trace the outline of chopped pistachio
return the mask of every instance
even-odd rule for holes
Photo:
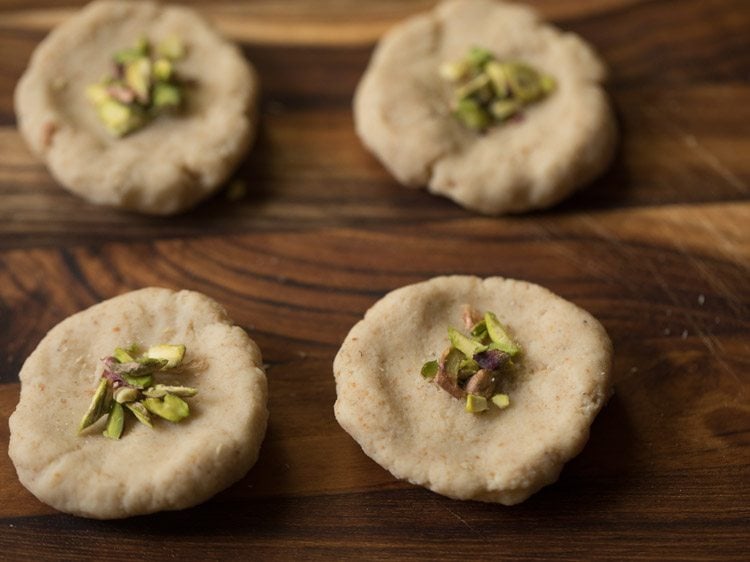
[[[153,94],[153,105],[155,109],[178,108],[182,102],[182,96],[181,91],[177,86],[167,83],[159,82],[154,85]]]
[[[531,67],[522,63],[514,62],[516,63],[505,63],[504,68],[511,91],[516,98],[524,102],[528,102],[535,101],[544,95],[542,87],[539,73]]]
[[[491,98],[492,94],[490,87],[490,78],[485,74],[480,74],[463,85],[456,89],[456,97],[458,101],[470,98],[475,95],[478,99],[477,101],[486,102]]]
[[[520,352],[520,347],[511,339],[502,323],[498,319],[494,313],[487,311],[485,314],[485,321],[489,335],[498,350],[499,349],[507,353],[512,357],[516,355]]]
[[[441,360],[444,369],[447,375],[449,375],[451,379],[456,380],[459,372],[461,363],[465,358],[464,354],[453,346],[443,353]]]
[[[510,94],[510,86],[502,64],[494,60],[487,63],[485,67],[485,72],[491,82],[496,98],[507,98]]]
[[[118,440],[122,435],[124,424],[124,410],[121,404],[116,401],[112,403],[112,405],[107,420],[106,428],[103,432],[103,435],[111,439]]]
[[[94,423],[107,412],[108,382],[106,379],[102,378],[99,383],[90,403],[89,407],[82,419],[79,425],[78,430],[79,433]]]
[[[464,324],[471,335],[467,336],[452,327],[447,328],[450,344],[441,355],[439,361],[429,361],[422,366],[422,376],[432,381],[456,399],[466,400],[466,410],[470,412],[481,412],[493,405],[502,409],[509,405],[509,396],[497,392],[499,383],[505,372],[507,366],[512,364],[510,355],[520,353],[520,348],[511,338],[494,313],[487,310],[480,321],[475,314],[464,314]]]
[[[153,377],[151,374],[139,375],[141,376],[135,375],[123,374],[122,377],[128,384],[136,389],[142,389],[147,388],[153,385]]]
[[[135,46],[115,53],[112,75],[95,84],[90,85],[86,90],[86,95],[90,102],[96,107],[99,117],[109,131],[116,137],[121,137],[143,126],[150,120],[163,113],[183,106],[184,86],[175,74],[174,61],[181,57],[184,49],[177,37],[167,40],[158,57],[154,54],[147,39],[142,37]]]
[[[109,131],[116,136],[122,136],[140,127],[144,121],[143,115],[136,109],[132,107],[110,99],[98,105],[98,113],[100,118]]]
[[[113,395],[115,402],[122,404],[123,403],[132,402],[136,401],[139,397],[139,393],[138,389],[130,387],[124,386],[125,387],[120,387],[114,390]]]
[[[166,360],[167,362],[163,368],[173,368],[179,365],[183,360],[185,352],[185,346],[183,345],[162,344],[160,345],[150,347],[145,354],[146,358],[155,359]]]
[[[194,388],[185,386],[180,386],[157,384],[157,385],[150,387],[143,391],[144,396],[151,398],[162,398],[168,394],[172,394],[183,397],[191,397],[196,395],[198,391]]]
[[[468,62],[478,70],[483,70],[486,63],[493,59],[493,54],[488,50],[483,48],[477,47],[472,47],[469,51],[467,57]]]
[[[153,427],[150,416],[149,412],[141,401],[134,402],[129,402],[124,404],[126,408],[133,413],[137,420],[143,424],[151,428]]]
[[[171,79],[173,71],[173,64],[168,59],[164,58],[160,58],[155,60],[153,64],[153,74],[156,79],[162,81],[167,81]]]
[[[147,398],[142,402],[148,411],[172,422],[179,422],[189,415],[189,407],[187,403],[177,396],[170,394],[166,394],[163,399],[155,398]]]
[[[437,374],[439,367],[438,361],[433,360],[427,362],[422,366],[421,371],[422,376],[427,379],[431,379]]]
[[[185,45],[177,34],[171,34],[158,43],[156,51],[159,55],[168,59],[175,60],[182,58],[185,54]]]
[[[493,124],[502,123],[521,111],[525,106],[538,101],[555,90],[556,84],[553,77],[539,72],[528,64],[518,61],[498,61],[491,52],[483,48],[473,47],[462,60],[443,63],[439,69],[441,77],[455,85],[453,105],[455,116],[468,128],[477,131],[483,131]]]
[[[465,411],[473,413],[478,413],[484,411],[488,409],[487,401],[484,397],[473,394],[468,394],[466,400]]]
[[[103,103],[109,99],[109,94],[107,90],[107,86],[100,83],[92,84],[87,86],[85,91],[87,99],[92,103],[96,105]]]
[[[510,400],[508,394],[495,394],[491,399],[492,403],[500,409],[506,409],[510,404]]]
[[[444,79],[452,82],[456,82],[468,74],[470,70],[470,65],[465,61],[456,61],[452,62],[447,62],[439,66],[439,70],[440,76]]]
[[[456,116],[469,128],[475,130],[483,130],[491,123],[491,116],[483,109],[479,103],[471,99],[464,99],[459,101],[456,111]]]
[[[493,102],[490,106],[490,112],[493,116],[493,117],[499,121],[504,121],[516,114],[521,110],[521,104],[514,100],[503,99]]]
[[[451,343],[454,347],[460,351],[468,358],[473,358],[475,354],[479,353],[486,350],[487,346],[462,334],[453,328],[448,328],[448,332]]]
[[[141,58],[128,62],[125,66],[125,82],[135,93],[139,101],[145,104],[149,102],[149,98],[152,81],[152,65],[150,60],[146,58]]]
[[[135,360],[129,351],[121,347],[117,347],[114,351],[113,356],[119,363],[131,363],[135,361]]]

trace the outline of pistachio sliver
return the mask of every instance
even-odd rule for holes
[[[492,403],[500,409],[506,409],[510,404],[510,400],[508,394],[495,394],[491,399]]]
[[[540,83],[542,90],[545,94],[549,94],[555,90],[557,86],[556,80],[552,76],[544,74],[540,79]]]
[[[488,406],[486,398],[473,394],[467,394],[465,408],[466,411],[472,413],[478,413],[487,410]]]
[[[144,122],[144,117],[140,111],[136,108],[116,101],[112,99],[109,99],[97,106],[99,117],[107,129],[115,136],[123,136],[140,127]]]
[[[506,329],[494,313],[488,311],[485,314],[485,320],[489,336],[494,344],[496,344],[496,348],[507,353],[512,357],[516,355],[520,352],[520,348],[509,336]]]
[[[99,383],[90,403],[89,408],[81,420],[78,429],[79,433],[94,423],[107,412],[108,382],[106,379],[102,378]]]
[[[480,131],[488,127],[491,121],[490,115],[482,108],[480,104],[473,100],[468,98],[459,101],[455,113],[459,120],[467,127],[474,130]]]
[[[434,360],[424,363],[421,369],[421,376],[427,379],[431,379],[434,378],[438,371],[439,367],[438,361]]]
[[[504,121],[517,114],[521,109],[521,104],[514,100],[506,99],[502,99],[493,102],[489,107],[490,112],[495,119],[499,121]]]
[[[136,418],[139,422],[145,425],[150,428],[154,427],[153,426],[149,412],[141,401],[134,402],[130,402],[123,404]]]
[[[180,89],[175,85],[164,82],[158,82],[154,85],[153,94],[153,105],[156,110],[171,108],[176,108],[180,106],[182,102],[182,94]]]
[[[107,420],[106,428],[103,432],[104,436],[111,439],[118,440],[122,435],[124,424],[124,411],[123,407],[119,402],[115,401],[112,404]]]
[[[116,389],[113,393],[114,401],[121,404],[136,401],[139,397],[139,391],[135,388],[127,386],[123,386]]]
[[[452,346],[462,352],[466,358],[473,358],[476,354],[486,350],[487,346],[462,334],[454,328],[448,328],[449,339],[450,339]]]
[[[152,398],[162,398],[168,394],[172,394],[183,397],[190,397],[194,396],[199,392],[193,387],[158,384],[143,391],[144,396]]]
[[[510,85],[504,69],[503,65],[497,61],[494,60],[487,63],[484,70],[492,85],[496,97],[501,98],[506,98],[511,94]]]
[[[152,77],[152,66],[151,61],[147,58],[141,58],[128,62],[125,66],[125,82],[135,93],[138,99],[142,103],[148,103],[149,99]]]
[[[125,381],[127,383],[135,389],[142,389],[150,387],[153,385],[153,375],[149,374],[137,376],[138,375],[123,374],[122,377]]]
[[[458,100],[462,100],[473,97],[477,97],[482,101],[488,101],[491,96],[491,92],[489,88],[490,84],[490,78],[485,74],[480,74],[461,86],[456,91],[456,97]]]
[[[525,103],[535,101],[544,95],[542,87],[539,73],[531,67],[522,63],[507,63],[503,65],[511,91],[516,98]]]
[[[469,73],[470,67],[467,61],[460,60],[462,61],[456,61],[443,63],[439,68],[439,73],[442,78],[451,82],[455,82],[461,79]]]
[[[145,354],[147,358],[163,360],[167,361],[163,368],[167,369],[176,367],[182,362],[185,352],[185,346],[181,344],[180,345],[160,344],[149,348]]]
[[[163,399],[155,398],[146,398],[143,403],[147,410],[169,421],[177,423],[189,416],[189,407],[187,403],[177,396],[170,394],[166,394]]]
[[[131,363],[135,361],[135,360],[129,351],[121,347],[117,347],[114,351],[113,356],[119,363]]]
[[[166,58],[160,58],[154,61],[152,69],[153,75],[157,80],[163,81],[167,81],[171,79],[173,72],[173,65],[171,61]]]
[[[483,70],[485,65],[494,58],[493,54],[489,50],[479,47],[472,47],[467,54],[467,62],[479,71]]]

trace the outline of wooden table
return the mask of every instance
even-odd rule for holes
[[[7,420],[19,397],[18,370],[46,331],[68,315],[122,292],[150,285],[195,289],[220,301],[260,345],[269,367],[271,421],[258,463],[243,480],[194,510],[101,523],[61,514],[40,503],[19,484],[7,454],[0,455],[0,559],[366,559],[451,558],[745,560],[750,559],[750,317],[750,203],[750,4],[745,0],[596,0],[534,2],[547,17],[595,44],[612,69],[611,92],[621,125],[622,141],[616,162],[601,180],[553,210],[516,217],[482,218],[423,192],[401,188],[362,147],[352,130],[351,96],[378,36],[398,19],[427,6],[428,2],[371,1],[193,2],[227,34],[238,41],[259,70],[264,90],[259,141],[236,176],[249,185],[248,196],[236,203],[221,194],[187,215],[166,219],[146,218],[91,206],[62,190],[28,151],[15,127],[11,93],[33,49],[49,28],[71,14],[77,2],[2,0],[0,6],[0,448],[7,449]],[[334,420],[332,360],[347,331],[380,296],[399,286],[449,272],[507,276],[539,283],[592,312],[607,328],[616,349],[616,393],[594,424],[588,447],[565,468],[559,481],[516,507],[454,501],[398,481],[366,457]]]

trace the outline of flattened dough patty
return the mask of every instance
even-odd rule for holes
[[[348,334],[334,362],[337,396],[334,413],[341,426],[359,443],[365,453],[397,477],[453,498],[497,502],[509,505],[521,502],[540,488],[556,480],[564,463],[580,452],[588,438],[590,424],[611,393],[611,342],[601,325],[590,314],[535,284],[496,277],[483,279],[467,276],[440,277],[392,291],[375,304]],[[467,304],[480,312],[493,310],[523,348],[522,369],[509,387],[511,406],[504,410],[493,408],[481,414],[466,413],[463,403],[419,375],[423,362],[437,358],[448,345],[447,326],[460,327],[463,306]]]
[[[256,461],[267,423],[267,391],[260,350],[241,328],[233,325],[222,307],[201,293],[154,288],[147,288],[116,297],[69,317],[50,331],[29,357],[20,372],[21,394],[18,406],[10,419],[10,455],[22,484],[40,500],[62,511],[94,518],[110,519],[198,505],[242,477]],[[188,401],[192,415],[178,424],[155,418],[152,430],[127,415],[124,434],[118,442],[102,437],[103,419],[79,436],[76,431],[96,386],[95,371],[99,359],[111,354],[115,348],[134,342],[147,346],[162,343],[185,343],[186,349],[184,373],[170,376],[174,383],[195,387],[199,393]]]
[[[35,50],[28,68],[16,87],[15,104],[19,128],[31,148],[47,165],[53,177],[69,190],[93,202],[151,214],[166,215],[186,210],[212,194],[230,174],[247,151],[255,135],[258,86],[255,72],[236,47],[224,39],[195,12],[185,7],[160,5],[152,2],[99,0],[90,4],[50,33]],[[176,73],[193,84],[187,87],[185,111],[175,116],[160,116],[141,129],[120,139],[112,137],[100,122],[95,109],[86,98],[85,88],[111,72],[111,58],[117,50],[130,47],[143,35],[155,44],[174,33],[186,44],[186,57],[176,62]]]
[[[606,70],[594,51],[579,37],[543,23],[531,8],[489,0],[449,0],[438,5],[433,11],[409,18],[389,31],[380,42],[357,89],[354,102],[355,126],[361,139],[403,185],[418,187],[425,186],[433,193],[448,197],[466,208],[491,215],[549,207],[592,180],[606,168],[613,155],[616,136],[615,120],[601,85]],[[558,87],[549,97],[523,110],[522,119],[491,127],[484,135],[468,130],[451,113],[452,84],[446,84],[437,71],[442,63],[463,58],[474,45],[488,49],[499,59],[521,60],[554,77]]]

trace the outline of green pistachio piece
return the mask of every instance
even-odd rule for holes
[[[480,131],[486,128],[491,123],[491,117],[477,102],[471,99],[463,99],[458,102],[456,111],[456,115],[464,125],[471,129]]]
[[[133,107],[112,100],[108,100],[98,105],[98,113],[100,118],[107,129],[115,136],[123,136],[132,131],[138,128],[144,124],[143,114]]]
[[[128,350],[123,348],[117,347],[113,353],[113,357],[120,363],[130,363],[135,361],[135,360]]]
[[[510,404],[510,400],[508,395],[504,394],[495,394],[491,399],[492,403],[499,408],[503,409],[507,408]]]
[[[143,402],[138,401],[134,402],[125,403],[124,406],[133,413],[137,420],[143,424],[151,428],[153,427],[150,416],[149,412],[144,405]]]
[[[479,364],[474,360],[470,358],[462,359],[459,365],[457,378],[462,381],[467,379],[474,375],[480,368]]]
[[[175,60],[182,58],[185,54],[185,46],[180,37],[175,34],[171,34],[162,40],[157,46],[156,50],[159,55],[168,59]]]
[[[424,378],[428,379],[432,379],[437,373],[439,369],[438,361],[434,360],[433,361],[429,361],[424,364],[421,369],[421,374]]]
[[[140,58],[129,62],[125,66],[125,82],[133,91],[140,102],[145,104],[149,102],[149,98],[152,79],[151,80],[152,68],[151,61],[147,58]]]
[[[148,411],[172,422],[179,422],[189,415],[189,407],[187,403],[177,396],[170,394],[166,394],[163,399],[153,398],[147,398],[142,402]]]
[[[153,107],[158,110],[160,109],[175,108],[180,106],[182,102],[182,94],[180,89],[176,85],[163,82],[158,82],[154,85],[153,96]]]
[[[123,379],[130,385],[138,389],[142,389],[150,387],[153,385],[153,377],[151,374],[139,375],[122,374]]]
[[[512,357],[516,355],[520,352],[520,347],[511,339],[502,323],[498,319],[494,313],[487,311],[484,318],[489,335],[496,348],[507,353]]]
[[[153,66],[153,73],[154,77],[158,80],[164,81],[168,81],[172,77],[173,71],[173,66],[169,59],[164,58],[160,58],[155,60]]]
[[[511,94],[510,85],[504,70],[504,65],[494,60],[487,63],[484,70],[486,74],[489,78],[493,88],[496,97],[501,98],[506,98]]]
[[[490,112],[494,118],[500,121],[505,121],[519,112],[521,108],[521,104],[515,100],[507,99],[494,101],[490,106]]]
[[[442,361],[444,365],[444,369],[451,379],[457,380],[461,362],[466,358],[463,353],[454,347],[451,347],[443,353]]]
[[[475,98],[479,101],[485,102],[490,100],[492,96],[492,92],[490,86],[490,78],[485,74],[480,74],[456,89],[456,97],[458,100],[462,100],[470,98]]]
[[[466,76],[470,70],[470,66],[468,62],[464,60],[460,60],[462,61],[447,62],[439,66],[439,75],[444,79],[451,82],[456,82]]]
[[[152,359],[166,360],[167,362],[163,368],[173,368],[179,365],[183,360],[185,352],[185,345],[160,344],[149,348],[145,354],[146,357]]]
[[[149,53],[149,41],[144,37],[139,38],[134,47],[123,49],[115,53],[114,58],[115,62],[121,64],[126,64],[139,59],[147,57]]]
[[[110,96],[107,90],[107,86],[102,83],[94,83],[96,84],[91,84],[86,87],[85,92],[87,99],[92,103],[97,106],[109,100]]]
[[[536,70],[525,64],[516,62],[503,64],[512,95],[519,100],[526,103],[536,101],[544,95],[539,74]]]
[[[157,384],[157,385],[150,387],[143,391],[144,395],[151,398],[162,398],[168,394],[172,394],[183,397],[191,397],[196,395],[198,391],[194,388],[185,386],[176,386]]]
[[[494,59],[494,55],[489,50],[478,47],[472,47],[467,54],[467,60],[470,65],[481,71],[488,62]]]
[[[136,388],[122,386],[124,387],[117,388],[113,393],[114,401],[121,404],[123,403],[134,402],[139,398],[139,392]]]
[[[106,428],[103,432],[104,436],[111,439],[118,440],[122,435],[124,424],[124,410],[121,404],[116,401],[112,403],[112,405],[107,420]]]
[[[487,410],[488,406],[486,398],[478,395],[472,394],[468,394],[467,396],[465,408],[466,411],[472,413],[478,413]]]
[[[483,337],[487,334],[487,330],[485,321],[481,320],[474,325],[471,330],[470,333],[473,338],[481,341]]]
[[[109,387],[107,379],[102,378],[99,383],[90,403],[89,408],[81,420],[78,429],[79,433],[94,423],[107,412],[108,400],[108,387]]]
[[[472,358],[476,354],[486,350],[487,346],[468,337],[462,334],[453,328],[448,328],[449,336],[452,346],[462,352],[466,358]]]

